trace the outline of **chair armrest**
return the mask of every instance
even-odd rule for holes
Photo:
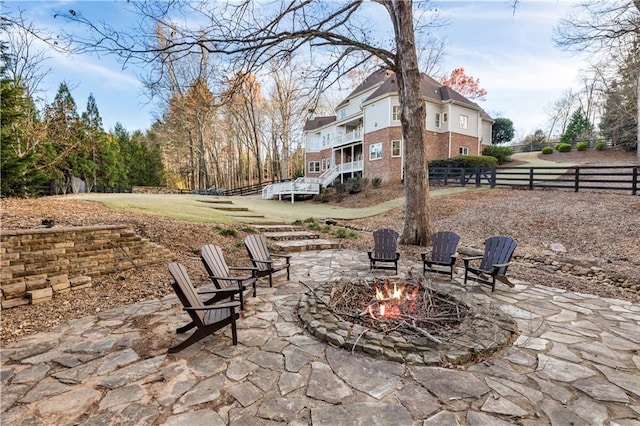
[[[289,261],[289,259],[293,256],[286,254],[271,254],[272,257],[282,258],[287,259],[287,264]]]
[[[270,260],[260,260],[252,259],[252,262],[259,263],[263,263],[269,265],[270,265],[274,262]]]
[[[186,311],[198,311],[207,310],[220,309],[235,308],[240,307],[240,301],[233,301],[231,302],[219,303],[205,306],[193,307],[184,307],[183,309]]]
[[[483,256],[475,256],[473,257],[467,257],[462,259],[465,265],[465,267],[467,266],[469,262],[475,260],[479,260],[483,258]]]
[[[500,268],[509,266],[512,263],[510,262],[502,264],[493,264],[492,267],[495,268]]]
[[[253,274],[249,276],[209,276],[210,279],[226,281],[242,281],[247,280],[253,278]]]
[[[196,292],[200,295],[214,294],[218,293],[223,294],[227,293],[231,295],[237,291],[233,289],[209,289],[207,290],[199,290]]]
[[[229,270],[244,270],[253,271],[257,271],[258,268],[254,267],[248,267],[244,266],[246,267],[229,267]]]

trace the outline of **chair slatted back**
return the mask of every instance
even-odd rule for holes
[[[185,308],[186,307],[201,307],[203,306],[202,302],[189,277],[185,267],[181,263],[173,262],[168,265],[168,269],[173,279],[172,286],[177,296]],[[203,325],[205,320],[203,311],[187,311],[195,323],[199,326]]]
[[[380,229],[373,232],[374,243],[373,258],[378,260],[385,259],[396,260],[397,241],[399,234],[394,230],[384,228],[386,229]]]
[[[223,277],[227,277],[231,275],[230,270],[227,264],[220,247],[212,244],[207,244],[201,248],[200,252],[205,268],[210,276]],[[227,280],[214,279],[213,281],[217,288],[225,287],[233,283],[231,282],[233,281]]]
[[[438,262],[450,262],[452,257],[456,254],[457,246],[460,239],[459,235],[450,231],[441,231],[433,234],[432,239],[432,247],[431,260]]]
[[[264,236],[260,234],[253,234],[246,237],[244,241],[247,250],[252,261],[256,260],[265,261],[273,261],[268,250],[266,240]],[[262,262],[253,262],[254,266],[260,271],[269,271],[271,267],[267,264]]]
[[[486,271],[491,271],[494,264],[504,264],[509,262],[517,245],[517,244],[511,237],[505,236],[493,236],[495,237],[490,237],[485,240],[485,251],[479,269]],[[505,275],[507,267],[501,267],[498,271],[497,275]]]

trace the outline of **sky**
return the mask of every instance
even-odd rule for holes
[[[460,1],[434,1],[440,14],[448,21],[448,25],[438,30],[437,36],[446,42],[444,59],[440,67],[443,74],[462,66],[467,74],[479,79],[481,87],[487,90],[486,101],[475,101],[494,117],[506,117],[513,121],[517,137],[521,138],[546,125],[545,109],[567,90],[578,86],[578,73],[588,65],[584,59],[562,51],[555,47],[552,38],[554,28],[576,2],[565,0],[521,0],[514,12],[510,0]],[[48,103],[52,102],[60,83],[66,80],[80,112],[84,111],[88,96],[92,93],[95,98],[106,130],[111,130],[118,121],[129,131],[148,129],[158,115],[157,109],[149,101],[137,76],[144,76],[146,71],[130,66],[124,68],[111,57],[98,57],[94,55],[70,56],[66,54],[50,51],[43,67],[49,71],[42,83],[40,96]],[[36,27],[59,31],[62,21],[52,16],[59,10],[77,9],[106,22],[126,23],[126,16],[118,11],[124,4],[113,1],[47,1],[37,2],[4,0],[3,11],[15,12],[19,7],[28,21],[33,21]]]

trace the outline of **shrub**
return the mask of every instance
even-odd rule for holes
[[[463,168],[477,168],[475,167],[488,168],[495,167],[498,163],[497,158],[490,156],[482,156],[460,155],[452,158],[435,160],[429,162],[429,166],[434,167]]]
[[[553,148],[549,147],[550,146],[546,146],[541,150],[542,154],[552,154],[553,152]]]
[[[305,219],[304,219],[303,223],[310,224],[317,223],[316,219],[312,217],[310,217]]]
[[[363,187],[363,182],[362,178],[358,177],[354,177],[356,178],[349,178],[346,183],[346,187],[349,194],[353,194],[361,192]]]
[[[227,228],[225,229],[221,229],[219,232],[220,235],[225,236],[234,237],[234,238],[238,237],[238,233],[235,229],[231,228]]]
[[[344,229],[337,229],[334,234],[336,238],[355,238],[359,237],[357,233],[352,231],[348,231]]]
[[[382,182],[382,179],[378,177],[374,177],[372,180],[372,186],[375,188],[381,187],[380,186]]]
[[[346,192],[346,188],[347,188],[345,184],[338,181],[336,181],[333,186],[337,194],[341,194],[345,192]]]
[[[493,157],[497,159],[498,164],[503,164],[510,161],[510,156],[513,155],[514,151],[511,147],[493,145],[486,147],[483,151],[483,156],[489,156]]]
[[[585,151],[588,147],[588,143],[583,141],[584,142],[580,142],[576,143],[576,150],[579,151]]]
[[[599,151],[604,150],[606,145],[605,144],[604,142],[597,142],[594,147],[595,149],[595,150]]]
[[[558,152],[567,152],[571,151],[571,145],[566,143],[558,143],[560,144],[556,145],[556,148]]]
[[[241,230],[246,233],[248,234],[252,234],[257,232],[258,231],[254,228],[250,226],[246,226],[248,227],[243,227]]]

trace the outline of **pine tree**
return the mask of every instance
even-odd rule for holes
[[[27,97],[25,88],[7,77],[6,69],[9,59],[2,47],[0,70],[0,190],[1,196],[26,196],[36,193],[45,180],[45,176],[35,165],[38,154],[36,150],[32,149],[27,140],[29,136],[29,123],[35,122],[35,107],[31,98]]]

